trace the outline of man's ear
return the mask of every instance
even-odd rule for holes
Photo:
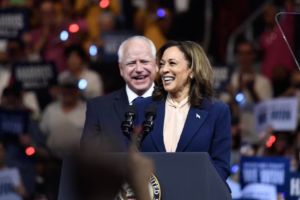
[[[122,65],[120,62],[119,65],[120,74],[123,78],[123,74]]]

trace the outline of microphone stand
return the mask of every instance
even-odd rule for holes
[[[136,145],[137,152],[141,152],[142,135],[144,134],[141,133],[137,135],[139,136],[138,137]]]

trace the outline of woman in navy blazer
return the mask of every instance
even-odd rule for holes
[[[180,137],[176,136],[179,141],[175,144],[176,150],[167,152],[208,152],[216,167],[223,178],[227,179],[230,174],[231,128],[230,126],[231,118],[228,105],[214,99],[212,86],[213,82],[213,76],[210,64],[202,48],[196,43],[187,41],[183,42],[172,41],[165,44],[157,53],[157,63],[159,63],[159,73],[160,77],[153,93],[152,97],[141,99],[134,101],[134,105],[138,108],[136,123],[141,125],[145,118],[145,111],[150,104],[154,104],[158,109],[156,118],[154,121],[154,129],[146,138],[143,142],[141,148],[142,152],[166,152],[166,134],[170,134],[181,133]],[[172,107],[167,107],[170,101],[175,102],[179,105],[184,100],[188,102],[185,106],[186,114],[183,114],[183,120],[179,123],[176,115],[179,115],[177,111],[167,115],[166,114],[171,109],[177,109]],[[179,124],[182,123],[182,130],[172,129],[166,129],[164,126],[172,120]],[[170,117],[166,123],[166,116]]]

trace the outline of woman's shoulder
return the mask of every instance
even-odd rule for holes
[[[218,107],[228,107],[228,104],[225,103],[219,100],[213,100],[214,105]]]
[[[213,101],[212,108],[212,112],[213,112],[217,114],[218,113],[219,114],[223,112],[230,112],[230,110],[228,104],[225,103],[221,101],[217,100],[211,100]]]
[[[222,110],[230,107],[225,103],[221,101],[215,99],[211,99],[205,98],[202,104],[202,108],[204,108],[210,111],[213,111]]]

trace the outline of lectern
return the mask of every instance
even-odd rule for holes
[[[231,200],[231,191],[227,184],[222,178],[213,164],[208,153],[190,153],[185,152],[181,153],[144,153],[142,154],[152,159],[155,164],[155,170],[154,174],[159,182],[161,190],[161,200],[222,200]],[[78,198],[68,181],[70,178],[68,173],[71,169],[72,165],[70,157],[65,157],[63,164],[62,173],[59,192],[59,196],[58,200],[77,200]],[[121,153],[119,154],[110,154],[114,158],[120,160],[120,165],[123,165],[126,155]]]

